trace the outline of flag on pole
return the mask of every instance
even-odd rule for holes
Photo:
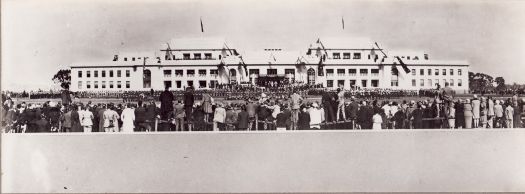
[[[202,17],[200,18],[201,32],[204,32],[203,26]]]
[[[344,31],[344,17],[342,17],[342,28]]]
[[[396,57],[400,63],[402,67],[405,72],[406,73],[410,73],[410,70],[406,65],[401,59],[399,56],[396,56]]]

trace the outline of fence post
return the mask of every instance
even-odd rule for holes
[[[155,118],[155,132],[159,131],[158,130],[158,120],[159,119]]]

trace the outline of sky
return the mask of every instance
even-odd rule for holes
[[[111,60],[113,55],[119,52],[132,52],[155,51],[163,43],[173,38],[196,37],[223,37],[240,50],[254,50],[266,48],[281,48],[285,50],[298,51],[304,50],[319,37],[337,36],[366,37],[378,42],[386,49],[421,50],[433,58],[447,60],[467,60],[470,64],[470,71],[486,73],[495,77],[502,76],[509,83],[525,83],[525,61],[521,58],[525,51],[525,1],[511,0],[444,0],[438,1],[416,0],[304,0],[300,1],[284,0],[225,0],[221,1],[203,0],[111,0],[1,0],[1,90],[24,90],[59,88],[50,79],[59,70],[73,63]],[[205,32],[201,34],[200,17],[203,22]],[[341,28],[344,17],[345,29]]]

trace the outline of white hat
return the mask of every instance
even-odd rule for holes
[[[265,93],[261,93],[261,97],[264,98],[266,97],[266,94]]]
[[[474,93],[473,98],[477,98],[477,95],[475,94]]]
[[[314,102],[312,105],[312,107],[317,108],[318,106],[318,104]]]
[[[57,103],[53,101],[51,101],[50,103],[49,101],[49,106],[52,107],[56,107]]]

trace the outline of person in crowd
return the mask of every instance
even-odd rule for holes
[[[74,132],[83,132],[83,128],[80,122],[80,116],[79,112],[80,108],[78,105],[74,104],[71,107],[72,111],[71,112],[71,131]]]
[[[248,130],[252,130],[252,129],[255,125],[255,123],[257,115],[256,113],[257,107],[256,101],[253,99],[249,99],[247,103],[246,107],[249,117],[249,123]]]
[[[146,118],[145,122],[151,126],[149,129],[151,131],[155,130],[155,121],[157,117],[158,108],[153,100],[150,100],[150,102],[148,106],[146,108]]]
[[[460,129],[464,128],[465,122],[464,112],[464,108],[463,101],[460,99],[458,99],[454,105],[455,113],[455,127],[459,129]]]
[[[235,128],[237,116],[234,111],[233,107],[231,105],[227,105],[229,106],[226,106],[226,115],[225,119],[226,129],[227,131],[231,131],[235,130]]]
[[[445,109],[446,111],[446,117],[448,121],[448,125],[449,129],[454,129],[455,127],[455,120],[456,116],[455,104],[451,100],[448,104],[449,107]],[[448,85],[447,83],[446,86]]]
[[[214,100],[209,93],[206,92],[202,94],[203,101],[202,104],[202,108],[205,114],[204,117],[205,122],[209,122],[211,114],[213,113],[212,105],[214,101]]]
[[[129,133],[130,133],[134,132],[134,128],[135,128],[134,124],[135,120],[135,112],[133,108],[132,110],[132,106],[129,102],[126,106],[126,107],[122,112],[121,116],[122,124],[122,132]]]
[[[37,130],[34,132],[41,133],[46,133],[50,132],[50,128],[49,123],[45,117],[45,116],[46,115],[42,114],[38,116],[37,117],[37,121],[35,123],[37,127]]]
[[[514,121],[513,123],[514,115],[514,108],[512,107],[512,103],[507,103],[507,107],[505,109],[505,119],[507,128],[513,128],[513,127]]]
[[[466,103],[464,105],[464,115],[463,113],[465,120],[465,129],[470,129],[472,128],[473,118],[473,111],[472,104],[471,104],[469,99],[466,99]]]
[[[411,115],[411,119],[413,124],[413,128],[416,129],[422,129],[423,127],[423,113],[422,106],[421,102],[417,102],[416,109],[415,108]]]
[[[335,112],[332,107],[332,102],[334,101],[334,97],[332,96],[330,92],[323,92],[321,101],[325,112],[324,115],[326,116],[326,120],[327,122],[331,122],[335,120]]]
[[[393,120],[394,128],[392,129],[403,129],[404,127],[404,122],[406,119],[406,115],[404,111],[404,109],[399,109],[394,113]]]
[[[303,105],[301,108],[301,112],[299,113],[298,128],[300,130],[309,130],[310,128],[311,119],[310,118],[310,114],[306,105]]]
[[[205,118],[205,114],[202,105],[199,103],[195,103],[193,111],[193,124],[191,130],[194,131],[203,131],[207,130],[208,126],[208,122],[203,118]],[[237,111],[240,112],[240,110]]]
[[[88,110],[87,105],[85,106],[81,106],[81,110],[79,113],[81,125],[83,127],[83,131],[86,133],[90,133],[92,132],[92,128],[94,116],[91,111]]]
[[[301,103],[303,99],[295,90],[291,96],[290,95],[291,109],[291,130],[297,130],[298,120]]]
[[[504,122],[503,118],[504,110],[502,105],[501,105],[499,100],[497,100],[495,101],[494,110],[496,122],[496,128],[502,128],[503,126],[503,122]]]
[[[218,104],[217,102],[217,108],[215,109],[213,121],[213,131],[218,131],[221,129],[223,129],[223,126],[225,122],[226,115],[226,111],[223,107],[223,105],[220,101]]]
[[[479,127],[480,115],[480,105],[481,103],[477,96],[478,95],[474,95],[474,97],[471,103],[472,109],[472,110],[473,128],[477,128]]]
[[[480,105],[480,126],[478,127],[485,128],[486,128],[487,123],[488,111],[488,106],[486,98],[482,96],[481,98]]]
[[[384,111],[381,111],[375,110],[375,112],[372,118],[373,125],[372,128],[374,130],[381,130],[383,128],[382,126],[383,120],[383,115],[382,117],[380,113],[383,112],[384,115]]]
[[[186,119],[186,123],[189,125],[191,125],[193,121],[192,122],[193,117],[192,113],[193,109],[193,106],[195,102],[195,99],[192,88],[187,86],[186,91],[184,94],[184,102]]]
[[[522,111],[521,100],[518,100],[518,97],[516,93],[513,97],[513,100],[512,105],[514,112],[513,117],[513,127],[516,128],[520,128],[522,127],[521,123],[521,119],[520,119]]]
[[[175,116],[174,120],[176,131],[184,131],[184,124],[185,126],[184,120],[186,116],[185,113],[184,104],[183,106],[182,101],[179,100],[175,106],[174,109],[174,116]]]
[[[106,132],[119,132],[119,129],[118,120],[120,117],[116,111],[116,107],[112,104],[111,104],[107,107],[109,107],[104,113],[103,115],[104,119],[104,127]]]
[[[321,123],[325,120],[324,116],[325,114],[321,111],[317,102],[313,102],[312,106],[309,111],[310,123],[310,124],[309,128],[312,129],[317,130],[321,129]]]
[[[71,113],[72,113],[69,107],[67,106],[64,107],[64,111],[65,113],[61,116],[60,120],[62,124],[62,128],[61,132],[65,132],[67,133],[72,132],[71,130],[72,126],[72,122]]]
[[[102,104],[99,107],[98,111],[97,109],[98,125],[98,132],[106,132],[104,126],[105,122],[104,113],[108,110],[106,109],[107,105],[106,104]]]
[[[493,97],[488,97],[487,104],[487,128],[493,128],[494,124],[494,119],[495,115],[494,108],[494,102],[492,98]]]
[[[164,120],[168,120],[170,117],[173,110],[173,105],[174,95],[169,90],[169,86],[166,85],[165,89],[161,94],[159,98],[159,100],[161,104],[160,111],[161,119]]]
[[[244,131],[248,129],[249,123],[249,115],[247,111],[246,110],[246,106],[242,105],[244,106],[241,106],[241,110],[238,114],[237,123],[238,121],[238,127],[237,125],[238,130]]]
[[[345,100],[345,91],[343,89],[339,88],[337,90],[337,104],[336,121],[339,121],[340,119],[340,114],[342,114],[342,120],[345,121],[346,119],[346,115],[344,110]]]
[[[352,129],[355,129],[356,125],[357,115],[359,109],[359,105],[356,99],[355,100],[355,96],[352,96],[351,98],[351,102],[349,106],[349,117],[352,123]]]
[[[142,100],[140,100],[136,103],[138,104],[136,109],[134,110],[136,126],[135,131],[139,132],[145,131],[149,131],[151,130],[151,126],[147,123],[146,122],[146,108],[145,108]]]

